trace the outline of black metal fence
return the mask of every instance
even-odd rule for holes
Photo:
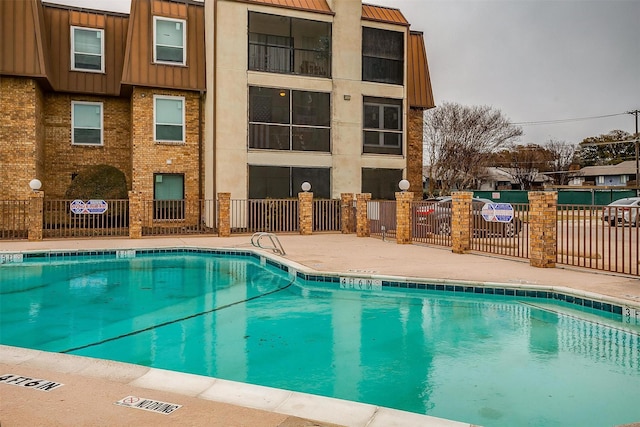
[[[0,239],[25,239],[28,237],[29,215],[29,200],[6,200],[4,201],[0,201]]]
[[[97,210],[78,208],[73,200],[53,200],[45,199],[43,207],[43,237],[48,238],[77,237],[106,237],[129,236],[129,200],[112,200],[100,201],[107,203]]]
[[[640,212],[638,207],[614,207],[587,205],[563,205],[558,207],[557,216],[557,263],[613,272],[635,275],[640,275]]]

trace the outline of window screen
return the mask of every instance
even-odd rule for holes
[[[155,141],[178,142],[184,142],[184,99],[179,97],[155,97]]]
[[[276,198],[281,199],[295,197],[301,191],[301,186],[304,181],[311,183],[312,187],[311,191],[314,193],[314,198],[325,198],[327,199],[331,197],[330,172],[330,168],[303,168],[271,166],[249,166],[249,199],[255,199]]]
[[[104,34],[103,30],[86,28],[72,27],[72,69],[84,71],[104,71],[103,58],[103,40]]]
[[[177,20],[155,17],[155,61],[179,64],[185,64],[185,21],[181,20]]]
[[[330,152],[330,94],[321,92],[299,91],[281,88],[249,87],[249,148],[259,149]]]
[[[404,34],[399,32],[364,27],[362,37],[362,80],[369,81],[402,85],[404,76]]]
[[[402,170],[398,169],[362,168],[362,193],[371,193],[373,200],[391,200],[395,199],[395,193],[398,188],[398,184],[402,179]]]
[[[72,137],[72,144],[83,144],[102,145],[102,124],[103,118],[102,107],[102,103],[92,103],[72,102],[72,120],[73,124]]]

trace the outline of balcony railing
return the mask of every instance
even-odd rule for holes
[[[258,71],[287,74],[295,74],[318,77],[330,77],[330,52],[311,49],[306,49],[255,43],[249,43],[249,70]]]

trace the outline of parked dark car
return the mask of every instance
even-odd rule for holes
[[[498,222],[486,221],[482,215],[482,208],[488,203],[496,203],[489,199],[479,198],[472,198],[472,226],[475,237],[489,237],[493,236],[506,237],[515,237],[522,229],[522,222],[519,218],[515,217],[509,222]],[[420,206],[416,209],[416,213],[419,223],[429,227],[433,233],[447,236],[451,234],[452,198],[450,197],[443,197],[436,201]]]
[[[638,216],[638,212],[640,209],[640,197],[631,197],[627,198],[623,198],[615,201],[603,208],[603,221],[615,227],[616,223],[627,224],[635,226],[639,225]]]

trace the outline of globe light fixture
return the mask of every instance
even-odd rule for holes
[[[42,186],[42,184],[40,180],[36,179],[32,179],[29,183],[30,188],[35,192],[36,191],[40,190],[40,189]]]
[[[405,179],[404,179],[400,181],[398,185],[401,191],[403,191],[403,192],[409,189],[410,185],[409,181]]]
[[[308,192],[311,188],[311,184],[310,183],[305,181],[305,182],[302,183],[301,188],[304,192]]]

